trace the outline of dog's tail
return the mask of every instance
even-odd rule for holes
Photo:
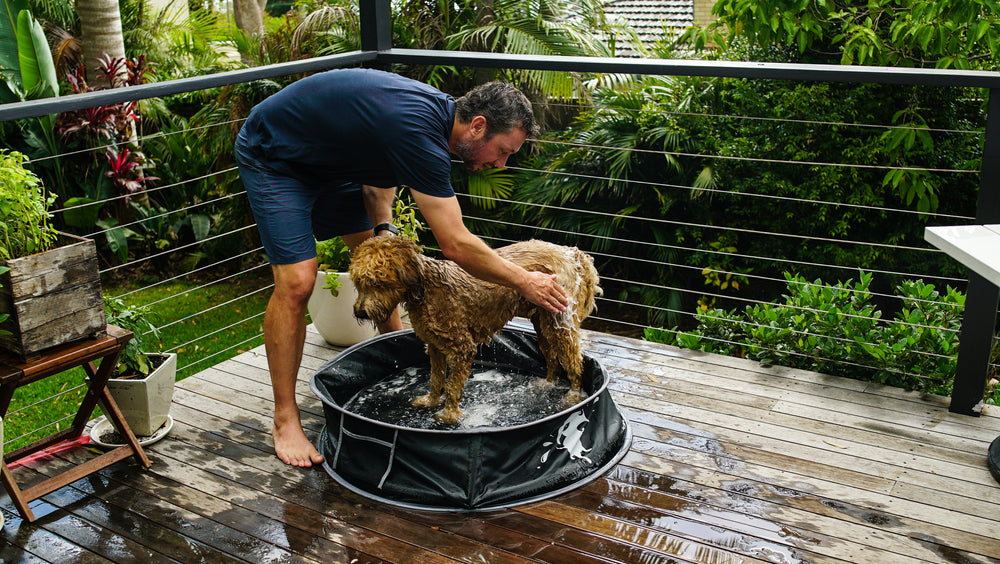
[[[596,310],[596,303],[595,298],[603,295],[603,290],[599,284],[599,276],[594,264],[592,256],[582,251],[577,251],[582,255],[580,263],[583,265],[584,272],[582,273],[583,279],[591,283],[585,284],[588,290],[586,298],[586,305],[584,317],[588,316]]]

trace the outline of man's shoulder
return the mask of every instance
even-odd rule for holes
[[[359,68],[350,68],[346,69],[335,69],[316,74],[308,79],[326,82],[333,82],[357,87],[378,88],[386,88],[403,91],[412,91],[437,96],[448,96],[439,90],[423,82],[394,73],[377,69]]]

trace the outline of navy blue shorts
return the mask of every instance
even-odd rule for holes
[[[310,184],[274,170],[255,156],[239,139],[234,150],[240,172],[265,250],[271,264],[290,264],[316,257],[315,241],[372,229],[372,225],[364,204],[361,184],[347,182],[332,182],[320,185]]]

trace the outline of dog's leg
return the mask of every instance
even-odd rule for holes
[[[451,356],[448,360],[448,375],[444,395],[445,407],[434,415],[437,419],[446,423],[457,423],[463,415],[459,407],[466,381],[470,374],[473,362],[475,350],[457,353],[453,351]]]
[[[560,353],[560,363],[564,368],[571,385],[571,389],[564,398],[564,404],[573,405],[586,398],[586,394],[582,391],[583,357],[578,330],[573,330],[564,332],[569,336],[559,344],[563,347]]]
[[[536,332],[539,336],[539,344],[547,363],[547,384],[554,385],[564,372],[570,382],[571,388],[564,398],[563,403],[567,405],[574,405],[585,399],[586,395],[582,391],[583,357],[578,328],[559,323],[551,314],[541,314],[541,318],[536,325]],[[541,345],[543,340],[546,344],[544,349]]]
[[[563,368],[559,352],[561,344],[566,338],[566,332],[561,328],[557,326],[551,314],[545,313],[539,313],[532,320],[536,333],[540,350],[546,361],[546,383],[551,386],[556,384],[563,373]]]
[[[429,393],[423,396],[418,397],[413,400],[412,405],[416,407],[421,407],[430,408],[438,406],[442,401],[442,394],[446,377],[447,368],[447,363],[444,354],[438,349],[432,345],[427,344],[427,352],[430,360],[431,372]]]

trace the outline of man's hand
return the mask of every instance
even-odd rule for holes
[[[503,285],[515,289],[527,300],[553,313],[564,311],[570,302],[567,295],[555,280],[555,275],[527,270],[499,256],[481,240],[469,232],[463,223],[461,211],[456,196],[441,198],[426,195],[418,191],[412,191],[413,197],[442,250],[443,254],[469,273],[479,279]]]
[[[518,286],[519,293],[529,301],[534,304],[544,308],[551,313],[556,313],[565,311],[569,304],[568,296],[556,281],[556,275],[532,271],[528,271],[524,283]]]

